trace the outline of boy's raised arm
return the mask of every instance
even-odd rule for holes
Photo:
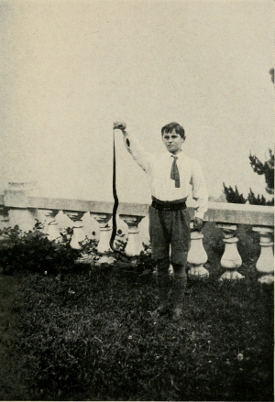
[[[145,151],[132,134],[127,130],[126,131],[127,126],[125,122],[119,121],[115,121],[112,128],[116,129],[121,130],[123,134],[124,143],[127,150],[138,164],[144,171],[148,171],[150,164],[150,159],[151,155]]]

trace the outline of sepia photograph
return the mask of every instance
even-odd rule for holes
[[[274,401],[274,2],[270,0],[0,0],[0,366],[0,401]]]

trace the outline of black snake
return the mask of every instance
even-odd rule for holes
[[[109,244],[111,249],[115,252],[120,252],[119,250],[114,247],[114,241],[116,236],[117,230],[117,226],[116,215],[119,203],[116,187],[116,156],[115,135],[115,129],[113,129],[113,175],[112,184],[113,192],[114,204],[113,208],[112,225],[112,232]]]

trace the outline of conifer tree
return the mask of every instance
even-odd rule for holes
[[[274,194],[274,152],[269,148],[269,157],[263,164],[256,155],[249,155],[250,164],[254,172],[259,175],[264,175],[266,184],[266,190],[268,194]],[[240,194],[236,185],[234,190],[231,186],[227,187],[223,182],[223,191],[225,195],[227,202],[234,203],[239,203],[243,204],[247,202],[254,205],[274,205],[274,199],[267,201],[263,195],[256,195],[251,188],[249,193],[246,198],[241,194]]]

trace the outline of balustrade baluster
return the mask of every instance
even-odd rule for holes
[[[20,229],[24,232],[32,231],[34,226],[35,222],[31,213],[28,209],[14,208],[10,208],[9,211],[9,224],[12,228],[13,226],[18,225]]]
[[[273,246],[274,248],[273,236],[274,230],[270,227],[253,227],[252,230],[260,234],[260,244],[261,248],[260,255],[256,264],[256,268],[259,273],[263,275],[258,279],[260,283],[274,283],[274,257]]]
[[[33,223],[33,231],[35,228],[35,224],[37,224],[39,222],[43,227],[43,228],[39,229],[42,232],[44,232],[44,227],[45,226],[46,222],[46,219],[45,214],[43,214],[42,210],[40,210],[36,208],[27,208],[32,217]]]
[[[237,225],[225,224],[221,223],[216,225],[223,230],[223,232],[225,247],[224,253],[221,260],[221,266],[226,269],[225,273],[221,276],[220,280],[237,280],[244,279],[244,276],[240,274],[237,270],[242,264],[242,260],[237,247],[238,238],[236,237]]]
[[[145,216],[139,216],[131,215],[119,214],[120,218],[127,224],[128,228],[128,241],[125,250],[125,254],[130,257],[134,256],[138,256],[143,249],[142,241],[141,240],[139,234],[140,231],[138,227],[139,224],[144,217]]]
[[[99,224],[100,234],[99,242],[97,248],[98,253],[103,254],[109,251],[110,251],[110,245],[109,245],[111,234],[111,227],[109,224],[109,222],[112,216],[112,214],[104,213],[99,213],[95,214],[91,213],[91,214],[98,223]]]
[[[83,217],[82,222],[83,220],[83,228],[85,235],[89,240],[93,240],[96,238],[98,227],[97,227],[98,225],[97,224],[92,217],[90,212],[86,212]]]
[[[46,209],[42,209],[38,211],[40,211],[40,215],[41,217],[41,213],[46,217],[45,221],[41,223],[45,224],[43,231],[47,236],[47,238],[51,241],[55,240],[57,242],[62,241],[61,236],[57,226],[57,222],[55,218],[59,211],[57,210]]]
[[[64,211],[65,214],[72,220],[73,224],[72,229],[73,229],[73,233],[70,245],[73,249],[76,249],[81,250],[83,247],[80,243],[84,241],[85,239],[85,234],[83,228],[83,223],[82,218],[85,212],[73,211]]]
[[[190,266],[189,276],[194,278],[200,279],[204,278],[204,279],[209,277],[209,273],[207,269],[202,264],[206,263],[208,258],[205,250],[203,245],[203,241],[204,235],[199,231],[192,231],[193,227],[193,221],[190,225],[191,229],[191,240],[190,249],[188,253],[187,261]]]

